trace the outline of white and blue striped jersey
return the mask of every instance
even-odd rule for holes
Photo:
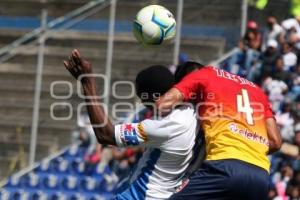
[[[181,185],[182,178],[188,167],[193,157],[193,148],[195,143],[195,139],[198,129],[195,110],[193,108],[186,106],[180,106],[167,116],[157,120],[148,119],[138,123],[128,123],[115,126],[115,136],[116,142],[119,147],[136,146],[145,146],[146,149],[141,159],[140,159],[136,169],[131,178],[130,186],[123,192],[117,195],[116,199],[144,200],[164,199],[168,199],[171,195],[175,193],[176,188]]]

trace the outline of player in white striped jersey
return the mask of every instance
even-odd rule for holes
[[[141,158],[133,175],[129,186],[126,190],[118,194],[114,199],[121,200],[141,200],[168,199],[182,183],[182,178],[188,168],[193,156],[193,148],[195,143],[195,139],[198,132],[196,114],[194,108],[188,105],[183,105],[176,108],[172,113],[167,116],[156,119],[150,119],[144,120],[139,123],[128,123],[113,126],[101,107],[96,96],[96,86],[94,78],[90,76],[81,79],[83,90],[86,96],[91,97],[87,99],[87,108],[90,118],[91,123],[95,125],[107,122],[104,126],[94,126],[94,131],[97,138],[100,143],[105,144],[116,145],[120,147],[135,146],[144,146],[146,150]],[[136,79],[136,85],[137,95],[141,98],[142,102],[147,104],[154,103],[156,98],[164,93],[174,85],[174,77],[167,68],[160,66],[152,66],[140,72]],[[83,74],[92,74],[92,69],[90,63],[80,58],[79,52],[74,50],[69,60],[64,62],[65,66],[76,79]]]

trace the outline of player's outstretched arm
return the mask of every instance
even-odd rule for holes
[[[93,126],[94,131],[98,141],[102,144],[106,144],[115,145],[116,143],[114,137],[114,127],[105,113],[103,108],[99,102],[97,98],[96,89],[96,83],[94,77],[89,76],[87,77],[81,77],[80,79],[85,96],[89,96],[89,98],[86,98],[87,105],[87,109],[91,123]],[[70,56],[68,61],[63,61],[66,68],[72,75],[76,80],[82,75],[92,74],[92,68],[91,64],[87,61],[81,58],[79,51],[75,49]],[[100,124],[102,126],[96,126]]]
[[[171,89],[166,93],[157,101],[156,100],[156,105],[158,109],[160,115],[166,115],[170,113],[174,107],[174,106],[183,102],[184,98],[182,94],[178,89],[174,87],[174,88]]]
[[[266,120],[266,124],[268,136],[269,142],[269,154],[273,153],[277,151],[281,148],[282,143],[282,139],[278,128],[276,122],[274,118],[267,118]]]

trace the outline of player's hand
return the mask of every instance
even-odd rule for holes
[[[92,72],[92,68],[91,63],[81,58],[80,52],[76,49],[74,49],[69,57],[68,61],[63,61],[64,64],[66,69],[70,72],[75,79],[79,79],[83,80],[79,77],[82,75],[91,74]]]

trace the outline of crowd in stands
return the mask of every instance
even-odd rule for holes
[[[259,25],[254,21],[249,21],[245,35],[239,40],[239,50],[222,66],[226,69],[231,72],[247,78],[261,86],[265,91],[268,96],[273,108],[278,125],[284,142],[280,151],[270,156],[271,162],[271,188],[269,194],[269,200],[300,200],[300,155],[299,151],[300,143],[300,16],[288,19],[278,22],[274,16],[269,16],[266,21],[266,24]],[[266,27],[264,30],[260,27]]]

